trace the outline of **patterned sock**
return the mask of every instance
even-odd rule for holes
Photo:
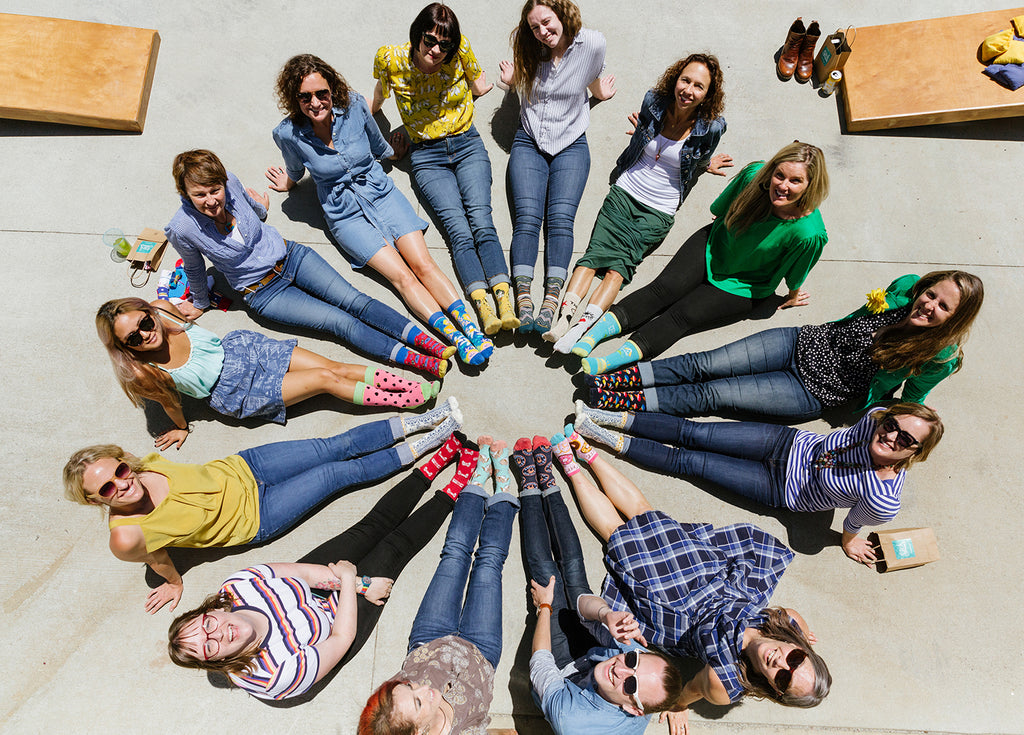
[[[576,421],[575,428],[577,433],[588,438],[606,445],[611,448],[617,455],[623,451],[625,443],[625,439],[623,435],[609,430],[596,424],[588,416],[583,415]],[[588,458],[588,462],[593,461]],[[569,442],[572,443],[571,437]]]
[[[360,381],[356,385],[353,401],[356,405],[377,406],[390,406],[400,408],[408,408],[421,405],[429,399],[425,396],[420,385],[416,384],[412,390],[397,392],[379,389]]]
[[[538,331],[545,331],[551,328],[554,316],[559,307],[559,302],[558,298],[561,292],[564,282],[564,278],[552,277],[548,276],[545,280],[545,292],[540,311],[536,321],[536,327]]]
[[[368,365],[364,375],[363,382],[376,388],[382,390],[394,392],[401,392],[411,390],[417,387],[423,388],[423,384],[419,381],[407,379],[383,369],[378,369]],[[429,390],[424,390],[424,395],[429,395]]]
[[[631,411],[646,411],[646,399],[642,390],[636,391],[613,391],[591,387],[590,392],[589,403],[596,408]]]
[[[582,400],[575,401],[575,411],[578,422],[582,416],[587,416],[595,423],[602,426],[608,426],[620,429],[626,429],[629,423],[630,413],[623,411],[608,411],[587,407]]]
[[[502,321],[496,316],[487,299],[487,293],[485,289],[480,288],[470,292],[469,297],[475,307],[480,318],[481,325],[483,330],[486,335],[493,335],[502,329]]]
[[[592,372],[584,379],[588,386],[602,389],[619,391],[641,389],[643,385],[638,366],[634,365],[611,373],[598,376]]]
[[[453,431],[461,427],[461,413],[458,409],[458,400],[451,395],[448,399],[431,410],[419,415],[401,417],[403,433],[407,437],[410,433],[437,426],[449,417],[457,413],[459,414],[459,425]]]
[[[520,493],[539,489],[536,479],[536,469],[532,455],[532,441],[524,436],[515,443],[511,458],[520,475]]]
[[[441,491],[453,500],[457,499],[460,492],[466,487],[474,473],[480,454],[477,448],[472,448],[467,446],[461,449],[459,462],[454,477]],[[470,443],[472,447],[476,447],[474,443]]]
[[[589,303],[579,321],[575,324],[555,343],[554,350],[562,354],[569,354],[572,348],[575,344],[594,323],[601,317],[604,312],[600,307]]]
[[[618,335],[621,331],[621,326],[614,314],[608,311],[597,320],[580,340],[576,342],[572,349],[572,353],[582,357],[587,357],[597,344],[610,337]]]
[[[414,324],[407,332],[404,339],[408,340],[411,339],[413,345],[419,350],[437,358],[446,359],[455,354],[456,350],[453,345],[446,345],[422,330]]]
[[[640,348],[634,341],[628,340],[618,349],[604,358],[587,358],[582,361],[582,370],[588,374],[600,374],[611,370],[615,370],[631,363],[635,363],[643,358]]]
[[[537,472],[538,485],[542,491],[546,490],[555,485],[555,477],[552,465],[552,451],[549,439],[547,437],[538,435],[533,438],[532,452],[534,462]]]
[[[554,321],[550,329],[542,335],[544,340],[550,342],[557,342],[568,330],[571,325],[580,301],[580,297],[568,290],[565,294],[558,312],[558,316]]]
[[[516,306],[516,310],[520,324],[519,330],[524,333],[535,330],[534,307],[531,294],[532,276],[514,276],[513,280],[515,292]]]
[[[395,357],[395,362],[422,370],[440,378],[444,376],[448,368],[447,360],[420,354],[405,347],[401,347]]]
[[[597,455],[596,451],[589,444],[577,431],[572,424],[567,424],[564,429],[564,433],[570,445],[576,452],[579,458],[590,464]]]
[[[441,333],[454,344],[462,361],[468,364],[480,365],[486,360],[474,346],[470,340],[460,332],[453,322],[439,310],[429,318],[429,322],[432,327]]]
[[[567,476],[570,477],[578,473],[581,469],[579,465],[575,460],[572,449],[568,441],[562,433],[558,433],[551,437],[551,444],[553,453],[557,457],[563,468]]]
[[[420,457],[432,449],[440,445],[450,435],[462,427],[463,416],[457,409],[431,432],[408,444],[414,459]]]
[[[493,345],[482,332],[480,332],[473,320],[464,302],[460,299],[447,306],[446,311],[455,321],[462,332],[470,341],[475,348],[483,355],[483,360],[487,359],[493,350]]]
[[[492,471],[492,466],[491,457],[488,444],[480,443],[481,448],[475,471],[469,483],[485,488],[485,482],[491,477]]]
[[[505,492],[510,492],[512,479],[511,471],[509,465],[509,450],[507,444],[503,441],[498,441],[491,444],[489,448],[489,452],[493,468],[494,487],[496,493]]]
[[[516,316],[509,298],[509,285],[507,281],[493,286],[492,288],[498,308],[498,312],[501,323],[501,328],[507,331],[519,328],[522,324]]]
[[[449,438],[435,453],[426,463],[418,468],[428,481],[433,481],[436,477],[457,455],[462,448],[462,443],[460,438],[460,434],[457,432],[452,434]]]

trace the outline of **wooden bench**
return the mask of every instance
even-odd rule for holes
[[[977,59],[979,46],[988,35],[1010,27],[1010,19],[1024,13],[1024,7],[1005,10],[858,28],[851,55],[843,68],[843,97],[847,130],[854,132],[1020,116],[1024,115],[1024,89],[1013,92],[983,74],[984,65]]]
[[[24,120],[61,123],[142,133],[144,125],[159,45],[159,34],[154,30],[24,15],[0,14],[0,117]]]

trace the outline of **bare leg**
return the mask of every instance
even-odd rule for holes
[[[566,288],[566,292],[570,292],[576,295],[581,302],[584,299],[589,291],[596,274],[596,270],[585,267],[576,267],[573,272]],[[621,284],[621,276],[618,284]]]
[[[596,455],[589,465],[597,478],[605,495],[618,511],[625,517],[629,519],[653,509],[646,498],[633,482],[627,478],[616,468],[599,455]]]
[[[290,406],[317,395],[329,394],[348,402],[353,402],[356,383],[364,377],[367,369],[365,365],[335,362],[325,357],[302,348],[296,347],[293,351],[288,371],[284,377],[282,385],[282,397],[285,405]]]
[[[442,309],[431,293],[417,277],[398,251],[386,245],[370,258],[368,265],[387,279],[412,312],[425,323],[429,323],[429,318]]]
[[[614,531],[623,524],[623,520],[609,498],[599,490],[583,472],[578,472],[568,477],[578,501],[585,520],[604,542],[607,542]]]
[[[597,306],[604,312],[613,304],[621,289],[623,281],[622,275],[615,271],[609,270],[589,301],[590,304]]]
[[[420,282],[442,308],[446,308],[456,301],[461,299],[461,295],[452,282],[440,269],[429,253],[422,232],[416,231],[400,237],[394,245]]]

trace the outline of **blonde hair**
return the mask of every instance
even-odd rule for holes
[[[111,444],[101,444],[87,447],[77,451],[69,459],[63,469],[64,494],[67,500],[84,505],[96,505],[86,494],[83,483],[84,474],[86,467],[102,459],[108,458],[126,462],[134,473],[142,472],[144,468],[140,459],[126,453],[120,446]]]
[[[527,17],[534,8],[541,6],[551,9],[558,18],[563,28],[563,36],[571,43],[582,27],[582,21],[579,9],[571,0],[527,0],[522,9],[520,22],[510,35],[510,44],[513,50],[513,74],[510,87],[530,99],[532,95],[533,85],[540,63],[550,58],[550,50],[542,44],[533,34]]]
[[[895,403],[885,410],[872,415],[876,425],[880,426],[888,417],[896,418],[900,416],[914,416],[929,423],[929,435],[917,439],[919,443],[913,455],[894,464],[892,468],[898,471],[907,469],[915,463],[925,461],[944,435],[944,425],[937,413],[931,408],[922,404],[906,402]]]
[[[781,163],[803,163],[807,169],[808,185],[798,201],[803,211],[808,213],[816,210],[829,194],[829,181],[823,152],[817,146],[795,141],[780,150],[773,158],[763,165],[757,173],[732,202],[725,216],[725,228],[732,233],[740,234],[756,222],[766,221],[772,212],[771,202],[767,194],[773,174]],[[749,164],[745,172],[757,164]]]

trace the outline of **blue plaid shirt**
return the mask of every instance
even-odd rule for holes
[[[608,571],[601,594],[614,610],[633,612],[647,641],[676,655],[695,657],[710,665],[725,687],[731,701],[737,701],[745,693],[739,681],[738,663],[745,629],[763,624],[761,613],[794,554],[777,539],[751,524],[738,524],[716,529],[709,524],[682,524],[657,510],[636,516],[611,534],[605,559]]]

